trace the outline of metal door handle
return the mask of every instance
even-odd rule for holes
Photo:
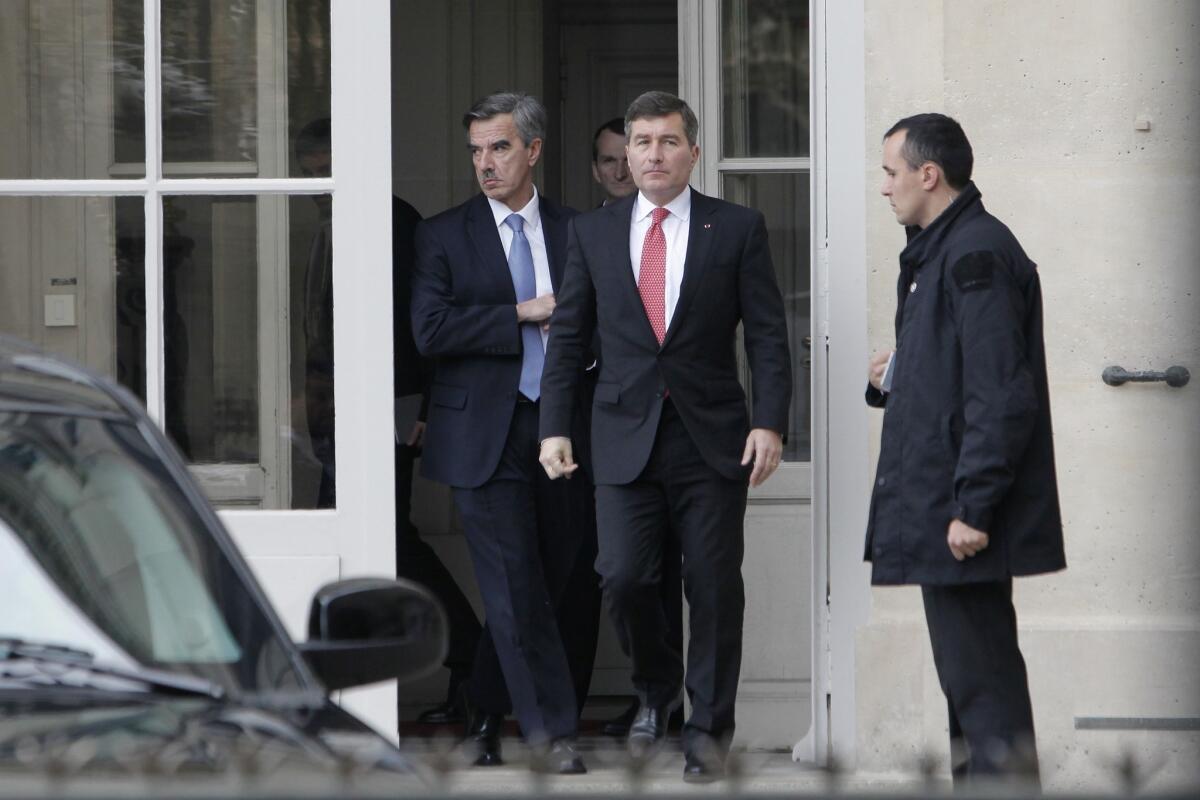
[[[1153,382],[1164,381],[1169,387],[1177,388],[1185,386],[1190,380],[1189,370],[1181,366],[1172,366],[1164,371],[1129,371],[1119,366],[1109,366],[1103,370],[1102,379],[1109,386],[1119,386],[1127,382]]]

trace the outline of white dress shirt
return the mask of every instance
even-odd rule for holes
[[[491,198],[487,198],[497,226],[506,260],[508,259],[515,232],[504,222],[511,214],[518,213],[524,220],[524,233],[529,243],[534,263],[536,286],[536,297],[554,292],[549,266],[547,249],[541,225],[539,196],[535,186],[533,197],[520,211],[514,212],[506,205]],[[544,348],[548,339],[548,332],[541,328],[542,343]]]
[[[687,251],[692,190],[689,186],[664,207],[670,212],[661,225],[666,244],[665,297],[665,326],[669,328],[679,296]],[[630,232],[630,257],[636,284],[640,271],[640,263],[645,237],[652,224],[652,211],[657,207],[639,191],[633,210],[633,216]]]

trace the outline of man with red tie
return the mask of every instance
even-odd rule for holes
[[[741,567],[747,487],[767,480],[779,463],[791,391],[791,372],[784,310],[768,248],[762,214],[691,190],[687,182],[699,156],[697,117],[681,99],[664,92],[646,92],[632,103],[626,115],[627,158],[639,193],[574,219],[569,227],[566,268],[550,330],[541,388],[540,461],[551,479],[575,473],[571,424],[579,381],[577,372],[595,332],[604,351],[593,401],[591,455],[596,494],[599,554],[597,564],[612,619],[629,646],[640,709],[628,733],[631,753],[644,758],[663,740],[670,711],[679,704],[685,681],[683,654],[670,644],[659,594],[664,542],[671,535],[680,541],[690,626],[686,681],[693,708],[684,729],[685,780],[700,782],[721,778],[734,724],[734,707],[740,666],[744,595]],[[740,323],[752,376],[752,410],[738,378],[736,333]]]

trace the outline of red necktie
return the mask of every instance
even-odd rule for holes
[[[671,213],[665,208],[655,208],[652,212],[652,223],[645,236],[642,249],[638,279],[638,287],[648,319],[660,345],[664,341],[666,331],[665,312],[665,288],[666,244],[661,222]]]

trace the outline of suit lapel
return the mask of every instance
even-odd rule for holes
[[[680,291],[672,318],[665,335],[662,347],[667,347],[680,326],[693,299],[708,262],[708,257],[716,228],[712,216],[717,210],[717,205],[708,197],[692,190],[689,224],[688,245]]]
[[[480,270],[481,279],[491,282],[516,304],[516,295],[508,265],[493,214],[484,194],[478,194],[470,204],[467,210],[465,225],[467,236],[476,252]]]
[[[545,243],[553,292],[557,294],[561,287],[566,253],[566,228],[560,208],[543,196],[539,197],[539,205],[543,239]]]

